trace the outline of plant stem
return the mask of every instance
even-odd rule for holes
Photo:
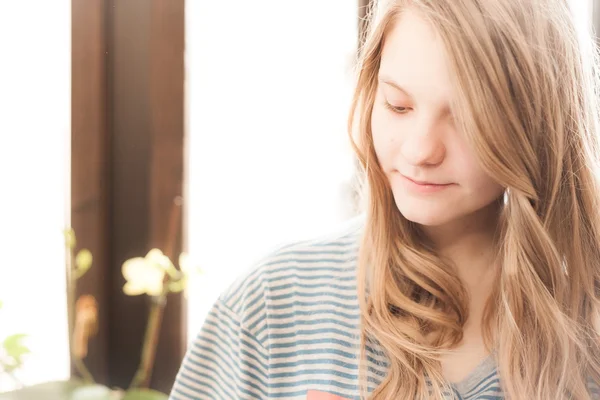
[[[180,225],[182,202],[183,202],[182,198],[178,196],[174,199],[172,207],[170,217],[169,215],[168,235],[166,239],[166,242],[164,254],[168,256],[172,260],[176,263],[175,256],[175,245],[178,238],[179,229]]]
[[[69,353],[71,357],[71,361],[73,361],[73,352],[71,351],[73,344],[74,323],[75,315],[74,307],[75,303],[75,290],[76,278],[73,269],[73,249],[67,245],[66,248],[68,257],[66,257],[67,293],[67,301],[68,323],[68,333]]]
[[[25,387],[25,385],[18,379],[14,373],[9,373],[10,378],[14,381],[17,387],[18,388],[20,389]]]
[[[74,249],[67,246],[67,297],[68,325],[69,351],[71,361],[76,370],[81,376],[86,383],[96,383],[92,375],[84,364],[83,360],[76,356],[73,351],[73,339],[75,322],[75,306],[76,288],[77,274],[73,271]]]
[[[148,387],[154,364],[155,355],[158,342],[163,313],[166,302],[166,292],[164,291],[158,298],[153,298],[145,334],[140,365],[129,388]]]
[[[22,382],[18,379],[13,369],[8,369],[6,364],[1,360],[0,361],[0,376],[3,374],[9,377],[15,384],[18,390],[19,389],[24,387],[24,386]],[[9,365],[8,367],[13,367]]]
[[[92,375],[87,368],[84,363],[80,358],[73,356],[72,355],[72,359],[75,367],[86,383],[94,383],[95,381]]]
[[[153,298],[145,333],[140,364],[130,385],[130,388],[148,387],[151,378],[160,331],[164,310],[169,292],[168,285],[169,280],[166,276],[162,292],[159,296]],[[175,245],[180,225],[182,198],[178,196],[174,199],[169,218],[167,242],[165,248],[164,254],[173,260],[175,249]]]

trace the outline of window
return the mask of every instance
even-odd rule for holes
[[[223,2],[200,0],[186,3],[186,51],[188,142],[188,245],[192,257],[201,264],[205,272],[197,287],[192,287],[189,308],[189,339],[194,339],[206,313],[216,298],[232,281],[277,245],[320,235],[346,219],[350,213],[344,195],[353,172],[352,155],[346,131],[346,121],[352,93],[351,69],[357,45],[357,3],[345,0],[321,2],[286,2],[271,0],[259,4],[242,0]]]
[[[591,26],[592,22],[593,6],[593,0],[569,0],[570,6],[572,7],[577,23],[581,26]]]
[[[26,333],[28,337],[25,343],[32,351],[18,375],[20,382],[28,385],[50,380],[65,379],[69,374],[64,239],[62,233],[66,220],[68,200],[68,178],[70,111],[70,0],[54,0],[50,2],[14,1],[0,3],[0,47],[4,51],[0,68],[0,179],[2,186],[0,205],[0,238],[2,253],[2,263],[0,267],[0,299],[5,305],[0,311],[0,341],[12,333]],[[12,390],[16,385],[0,372],[0,391]]]

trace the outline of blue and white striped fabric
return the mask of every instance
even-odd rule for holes
[[[188,351],[173,388],[170,400],[223,399],[331,399],[324,394],[337,395],[344,399],[359,399],[358,376],[358,363],[360,338],[358,305],[355,276],[360,228],[354,226],[341,234],[320,240],[300,243],[283,248],[268,257],[249,274],[230,287],[219,299],[210,312],[200,333]],[[454,385],[455,398],[467,400],[479,399],[498,400],[503,399],[495,366],[491,358],[484,362],[463,381]],[[385,358],[380,351],[370,348],[368,352],[370,390],[380,383],[385,373]]]

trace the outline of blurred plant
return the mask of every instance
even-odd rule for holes
[[[179,293],[184,290],[189,279],[202,272],[199,268],[193,268],[189,265],[187,253],[181,253],[179,257],[179,269],[177,269],[169,258],[163,254],[161,250],[154,248],[148,252],[144,258],[138,257],[127,260],[122,267],[122,273],[126,280],[123,290],[125,294],[132,296],[147,294],[151,299],[151,307],[142,350],[142,356],[140,365],[131,384],[130,388],[147,387],[152,372],[162,317],[168,293]]]
[[[22,386],[15,373],[23,365],[23,356],[31,352],[22,342],[28,336],[24,334],[18,333],[10,335],[3,340],[0,355],[0,371],[8,375],[17,385]],[[3,305],[2,301],[0,301],[0,310],[2,309]]]
[[[93,262],[92,252],[85,248],[75,253],[77,242],[75,231],[70,227],[64,231],[65,244],[67,252],[67,292],[69,336],[71,359],[76,370],[83,380],[83,385],[72,382],[65,382],[62,386],[57,383],[47,384],[48,390],[58,390],[69,395],[64,399],[125,400],[162,400],[168,398],[165,394],[148,389],[153,367],[163,314],[168,294],[183,292],[189,280],[202,273],[200,269],[192,266],[186,253],[181,253],[178,258],[178,268],[159,248],[153,248],[143,257],[136,257],[126,260],[122,265],[122,273],[126,281],[122,291],[128,296],[148,295],[151,302],[145,334],[143,341],[140,363],[128,389],[112,389],[97,384],[85,364],[84,360],[88,353],[89,340],[98,332],[98,303],[92,295],[84,294],[76,299],[76,283],[91,270]],[[170,218],[169,231],[166,255],[173,252],[173,242],[177,232],[177,222],[180,216],[181,198],[176,198]],[[29,350],[19,344],[23,335],[13,335],[8,343],[14,364],[21,365],[20,356]],[[41,389],[31,388],[36,395]],[[16,398],[30,398],[25,396]]]
[[[185,251],[179,255],[178,269],[171,259],[158,248],[153,248],[143,257],[136,257],[126,260],[122,265],[122,273],[126,281],[122,291],[128,296],[149,295],[151,303],[142,349],[140,364],[128,389],[147,388],[152,374],[163,314],[168,294],[183,292],[189,280],[202,273],[200,269],[192,266]],[[66,229],[65,234],[65,242],[73,267],[69,269],[69,296],[71,327],[72,359],[76,368],[86,382],[93,383],[94,379],[85,366],[83,360],[86,356],[89,339],[96,334],[98,326],[98,306],[93,296],[83,294],[72,307],[77,280],[84,276],[91,268],[93,261],[92,253],[86,249],[80,250],[75,256],[76,236],[73,229]],[[173,253],[173,241],[176,236],[177,222],[180,216],[181,198],[176,198],[170,217],[167,254]]]

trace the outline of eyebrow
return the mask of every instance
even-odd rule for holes
[[[400,91],[410,98],[414,98],[410,92],[405,89],[400,85],[384,74],[382,74],[378,76],[378,80],[383,83],[393,87],[394,88]],[[450,103],[446,103],[444,106],[444,113],[448,114],[452,114],[452,107]]]
[[[410,97],[414,97],[409,92],[397,83],[385,75],[381,75],[377,77],[379,81],[393,87],[394,88],[402,92],[406,95]]]

